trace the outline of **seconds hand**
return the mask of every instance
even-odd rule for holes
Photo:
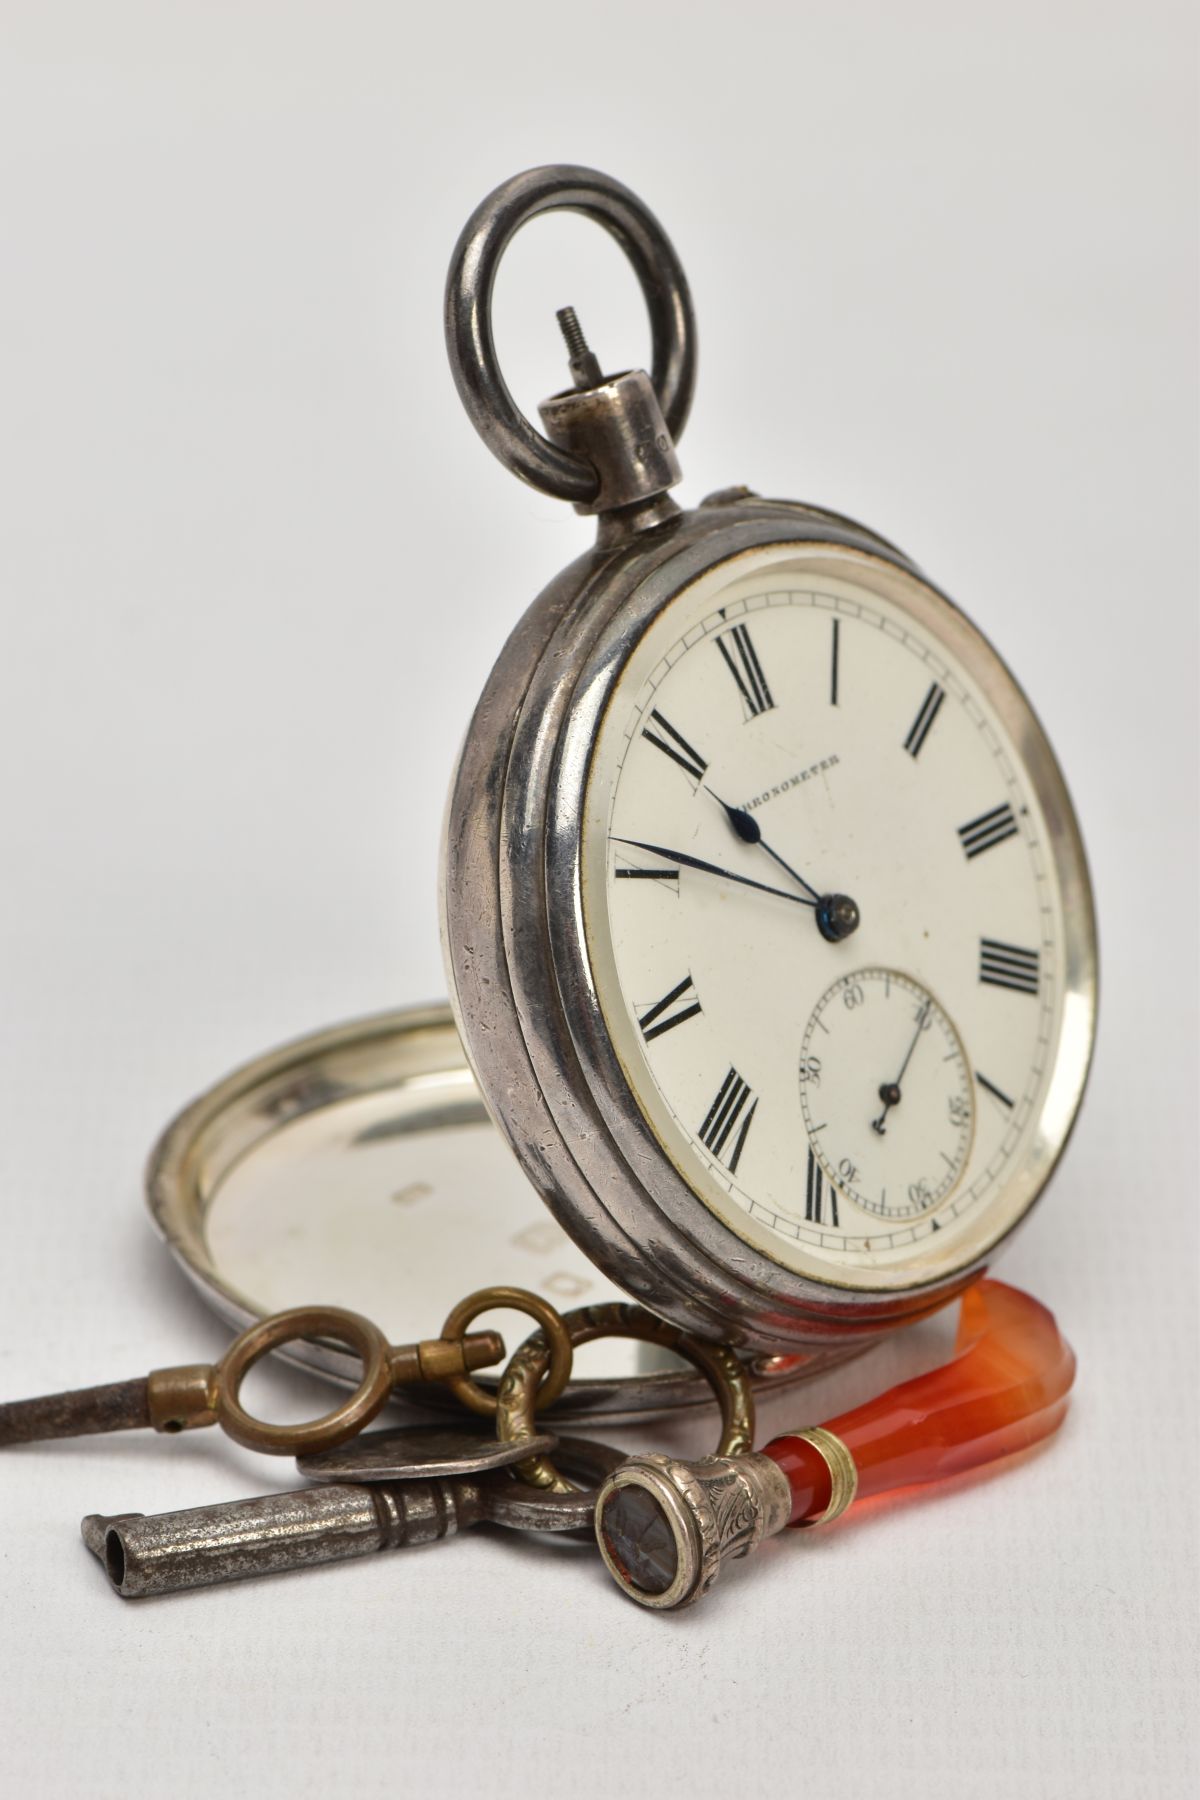
[[[879,1089],[879,1096],[883,1103],[883,1109],[879,1117],[871,1121],[872,1129],[881,1136],[885,1134],[888,1111],[902,1100],[901,1084],[927,1021],[932,1001],[927,999],[918,1014],[916,1030],[900,1071],[894,1082],[882,1084]]]

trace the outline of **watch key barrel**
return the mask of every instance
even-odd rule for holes
[[[368,1452],[359,1478],[238,1501],[160,1514],[87,1515],[80,1524],[83,1542],[103,1564],[114,1589],[126,1599],[163,1594],[436,1542],[483,1522],[520,1532],[591,1534],[596,1486],[624,1462],[622,1452],[598,1441],[543,1436],[537,1440],[555,1444],[564,1469],[584,1487],[557,1494],[528,1486],[496,1464],[510,1457],[512,1446],[500,1444],[490,1454],[486,1438],[471,1444],[456,1433],[457,1447],[443,1446],[447,1460],[465,1471],[451,1478],[371,1480],[374,1457]],[[402,1449],[394,1446],[401,1468],[407,1465]]]
[[[434,1480],[365,1485],[327,1484],[246,1500],[155,1515],[89,1515],[80,1526],[85,1543],[100,1557],[116,1593],[128,1598],[165,1594],[436,1541],[451,1535],[483,1515],[477,1487],[471,1482]]]
[[[31,1442],[146,1428],[152,1424],[148,1382],[144,1377],[124,1381],[0,1404],[0,1447]]]

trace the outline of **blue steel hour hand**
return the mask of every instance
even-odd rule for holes
[[[723,809],[734,832],[745,843],[758,845],[794,880],[807,892],[815,909],[818,928],[827,941],[839,942],[853,934],[860,922],[860,914],[856,903],[848,896],[840,894],[819,895],[816,889],[763,839],[759,823],[748,811],[730,805],[706,785],[706,790]]]

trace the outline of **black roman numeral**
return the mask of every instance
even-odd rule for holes
[[[975,1077],[980,1087],[993,1096],[997,1102],[1010,1112],[1014,1106],[1015,1102],[997,1086],[980,1072],[976,1070]]]
[[[1022,949],[994,940],[982,939],[980,945],[980,982],[1034,995],[1038,994],[1040,957],[1037,950]]]
[[[725,1160],[730,1173],[736,1172],[757,1107],[758,1101],[736,1069],[731,1067],[700,1129],[699,1139],[713,1155]],[[724,1158],[725,1145],[741,1121],[731,1154]]]
[[[1018,827],[1016,817],[1011,806],[1005,803],[958,828],[958,834],[968,861],[1018,833]]]
[[[692,977],[688,976],[637,1020],[646,1041],[650,1041],[701,1013],[701,1004],[696,1000]],[[688,1000],[680,1006],[676,1004],[685,1000],[686,995]]]
[[[629,866],[620,866],[614,870],[615,879],[643,880],[679,883],[679,870],[656,868],[646,869]]]
[[[945,690],[935,681],[930,687],[904,742],[904,747],[914,759],[918,756],[935,721],[945,698]]]
[[[650,716],[662,735],[657,735],[648,727],[643,728],[643,736],[681,767],[693,781],[699,784],[703,778],[708,766],[705,760],[694,748],[666,719],[658,710],[653,709]]]
[[[834,1228],[839,1228],[839,1221],[836,1189],[827,1180],[821,1165],[810,1146],[808,1150],[805,1207],[805,1218],[807,1222],[821,1224],[826,1222],[824,1215],[826,1200],[829,1207],[829,1224]]]
[[[747,718],[756,717],[775,705],[747,626],[740,623],[716,638],[716,643],[747,707]]]
[[[838,706],[839,683],[840,622],[836,617],[832,622],[832,638],[830,684],[830,704]]]

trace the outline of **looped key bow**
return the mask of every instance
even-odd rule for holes
[[[45,1439],[144,1428],[170,1433],[216,1424],[244,1447],[279,1454],[303,1455],[335,1447],[357,1435],[381,1411],[393,1387],[416,1382],[444,1382],[459,1391],[473,1371],[500,1361],[505,1355],[504,1341],[495,1331],[467,1332],[454,1328],[455,1319],[481,1309],[473,1295],[451,1314],[441,1337],[393,1347],[379,1328],[357,1312],[334,1307],[299,1307],[268,1317],[242,1333],[216,1364],[193,1364],[157,1370],[146,1377],[0,1405],[0,1446]],[[346,1346],[362,1360],[362,1378],[351,1397],[315,1420],[297,1424],[271,1424],[248,1413],[240,1402],[240,1388],[251,1367],[268,1352],[303,1336],[325,1338]],[[571,1345],[558,1333],[553,1340],[553,1363],[537,1399],[544,1406],[562,1392],[571,1374]],[[537,1296],[518,1289],[504,1289],[501,1304],[527,1312],[545,1326],[558,1326],[558,1314]]]

